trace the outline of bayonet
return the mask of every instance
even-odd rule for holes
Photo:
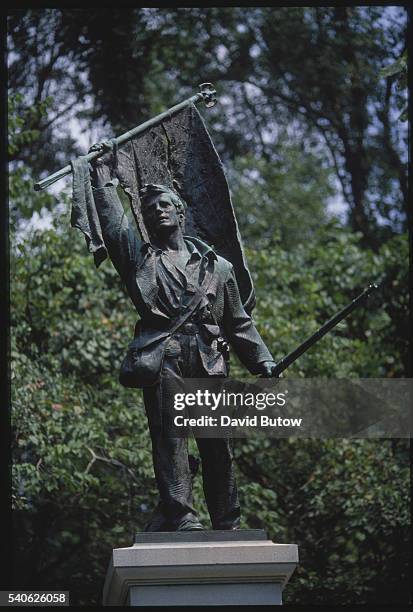
[[[287,368],[312,346],[317,342],[327,333],[346,317],[355,309],[365,302],[371,293],[378,289],[378,285],[373,283],[368,286],[363,292],[354,299],[345,307],[329,320],[318,330],[295,349],[277,363],[272,370],[272,376],[277,377]]]

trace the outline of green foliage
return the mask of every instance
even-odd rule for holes
[[[15,160],[10,163],[9,184],[9,204],[10,224],[13,231],[17,230],[25,220],[31,219],[34,213],[39,213],[44,210],[51,210],[56,200],[46,192],[33,193],[33,186],[34,182],[32,174],[28,167],[18,162],[22,149],[39,140],[40,130],[33,127],[46,113],[51,103],[50,97],[34,106],[26,106],[22,95],[17,93],[9,96],[8,101],[8,154],[10,160]]]
[[[275,246],[277,242],[285,249],[289,250],[298,244],[313,239],[316,229],[327,222],[326,203],[333,194],[331,170],[323,167],[318,156],[305,152],[298,144],[280,145],[278,160],[271,162],[264,159],[255,159],[250,155],[236,159],[230,166],[229,178],[241,233],[249,246],[258,249]]]
[[[78,149],[72,135],[71,119],[76,118],[83,132],[91,137],[91,124],[103,137],[123,132],[192,93],[199,81],[213,81],[218,90],[219,104],[208,113],[208,125],[213,128],[214,139],[226,162],[244,156],[276,162],[286,136],[300,141],[306,153],[321,153],[323,160],[327,155],[346,202],[352,227],[363,234],[370,245],[377,246],[383,238],[406,227],[407,197],[407,131],[403,121],[394,121],[394,112],[405,108],[405,41],[407,14],[403,7],[253,7],[131,8],[120,11],[104,8],[93,10],[50,9],[17,11],[9,17],[10,85],[12,91],[22,93],[31,104],[46,100],[53,92],[54,102],[46,119],[35,123],[41,134],[41,148],[26,147],[25,158],[38,171],[53,171]],[[384,66],[386,71],[401,70],[386,79],[380,76]]]
[[[14,498],[19,570],[29,588],[70,588],[74,603],[98,603],[110,548],[130,545],[133,531],[142,529],[156,500],[149,436],[140,392],[125,390],[117,383],[117,373],[127,339],[132,336],[135,314],[109,261],[96,271],[81,234],[66,228],[68,218],[61,218],[51,230],[33,232],[12,251],[12,351]],[[373,601],[377,588],[388,601],[402,601],[405,595],[399,581],[406,575],[407,461],[402,443],[382,441],[310,440],[236,440],[235,445],[244,527],[265,527],[277,541],[295,541],[300,545],[301,566],[287,593],[291,603]],[[403,339],[396,341],[405,316],[404,274],[399,261],[405,261],[406,240],[402,236],[384,246],[380,255],[359,248],[360,237],[333,226],[286,254],[276,242],[270,251],[249,251],[258,296],[257,325],[276,357],[282,356],[377,275],[387,276],[390,290],[382,304],[352,316],[352,321],[323,340],[290,370],[294,376],[400,376],[405,348]],[[199,479],[195,481],[195,503],[205,524],[209,522]]]
[[[109,263],[96,272],[81,235],[73,231],[58,233],[55,228],[47,231],[36,231],[13,252],[12,317],[13,457],[14,461],[13,488],[17,532],[22,534],[18,554],[19,572],[32,587],[70,583],[75,599],[85,603],[98,597],[99,586],[106,569],[108,549],[120,543],[128,544],[135,528],[141,530],[155,501],[155,489],[147,427],[140,395],[123,389],[117,382],[117,373],[126,338],[133,336],[133,310],[122,291],[114,269]]]
[[[20,93],[15,93],[9,97],[8,104],[8,153],[11,158],[16,157],[21,149],[26,145],[39,139],[40,133],[40,129],[34,129],[32,125],[37,125],[38,121],[45,115],[52,102],[52,98],[49,97],[35,105],[28,107],[24,105],[24,98]]]
[[[275,245],[268,251],[251,252],[251,262],[256,290],[259,297],[255,317],[265,339],[277,360],[284,356],[360,293],[372,282],[382,283],[379,294],[371,299],[365,307],[356,310],[349,317],[292,365],[288,372],[290,376],[363,377],[397,377],[405,375],[408,359],[408,253],[408,239],[406,235],[397,236],[383,245],[378,254],[360,247],[361,235],[352,233],[332,222],[314,234],[312,241],[301,244],[287,252]]]
[[[405,19],[398,8],[382,23],[382,7],[211,8],[180,9],[70,10],[16,11],[9,19],[10,85],[13,94],[9,103],[10,190],[12,234],[11,277],[13,432],[13,491],[18,575],[24,577],[24,588],[70,589],[73,604],[98,605],[111,548],[130,545],[134,530],[141,530],[157,500],[149,437],[140,392],[126,390],[117,383],[118,369],[135,322],[135,313],[109,261],[96,270],[80,233],[68,229],[68,215],[58,218],[55,197],[33,191],[33,173],[53,171],[76,152],[69,119],[75,116],[85,130],[102,118],[109,121],[113,131],[123,131],[193,92],[194,79],[215,81],[221,95],[221,104],[208,113],[208,126],[229,170],[230,183],[257,295],[256,324],[276,359],[285,355],[372,282],[382,282],[379,295],[349,317],[293,365],[285,375],[299,377],[404,377],[408,359],[407,237],[396,233],[403,225],[404,169],[403,132],[390,116],[403,102],[404,56],[399,53]],[[299,543],[301,564],[286,591],[287,604],[407,603],[408,596],[408,450],[404,440],[249,440],[234,440],[244,527],[264,527],[275,541]],[[332,174],[340,180],[358,233],[328,218],[327,202],[335,193]],[[25,222],[45,209],[53,212],[53,228],[21,233]],[[199,475],[194,484],[196,506],[205,525],[209,524]],[[244,372],[233,358],[233,375]],[[67,207],[67,195],[58,199]]]
[[[385,67],[381,69],[380,74],[381,77],[386,78],[396,75],[400,76],[402,80],[402,86],[407,86],[407,49],[396,61]]]
[[[299,547],[300,562],[295,575],[285,592],[285,604],[327,604],[341,605],[356,603],[406,604],[409,599],[409,560],[408,545],[410,528],[409,463],[409,443],[404,440],[307,440],[303,439],[261,440],[236,440],[235,457],[241,473],[241,495],[245,524],[254,527],[266,526],[270,536],[275,542],[297,542]]]
[[[399,57],[406,28],[406,13],[404,9],[394,9],[392,14],[382,7],[228,7],[181,9],[166,11],[151,9],[147,11],[148,23],[153,30],[163,34],[158,56],[169,69],[159,84],[160,93],[167,90],[170,75],[187,89],[193,82],[193,74],[206,74],[219,88],[221,105],[209,116],[226,159],[251,153],[274,162],[285,138],[285,130],[299,138],[306,152],[321,150],[328,155],[347,204],[352,228],[363,233],[370,245],[379,242],[380,220],[386,218],[388,232],[406,227],[407,200],[406,127],[391,118],[401,96],[396,88],[379,77],[381,67]]]
[[[396,101],[398,107],[400,111],[400,115],[399,119],[406,122],[408,119],[407,83],[408,71],[408,67],[407,50],[405,50],[398,59],[380,70],[380,77],[393,80],[394,78],[396,81],[396,86],[399,94]]]

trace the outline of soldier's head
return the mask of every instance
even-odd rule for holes
[[[174,231],[179,227],[184,232],[186,204],[175,191],[163,185],[155,184],[146,184],[140,189],[139,194],[141,203],[143,219],[150,234],[156,234]]]

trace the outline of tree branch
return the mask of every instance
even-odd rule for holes
[[[138,484],[141,484],[139,480],[136,477],[132,470],[121,462],[115,459],[111,459],[97,455],[90,447],[86,447],[92,456],[91,460],[86,468],[85,473],[89,473],[90,470],[96,461],[100,461],[107,464],[117,468],[121,469],[128,474],[133,481]]]

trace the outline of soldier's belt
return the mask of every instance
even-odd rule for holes
[[[199,326],[200,325],[192,322],[185,322],[177,331],[178,333],[182,333],[186,335],[193,335],[200,332]]]

